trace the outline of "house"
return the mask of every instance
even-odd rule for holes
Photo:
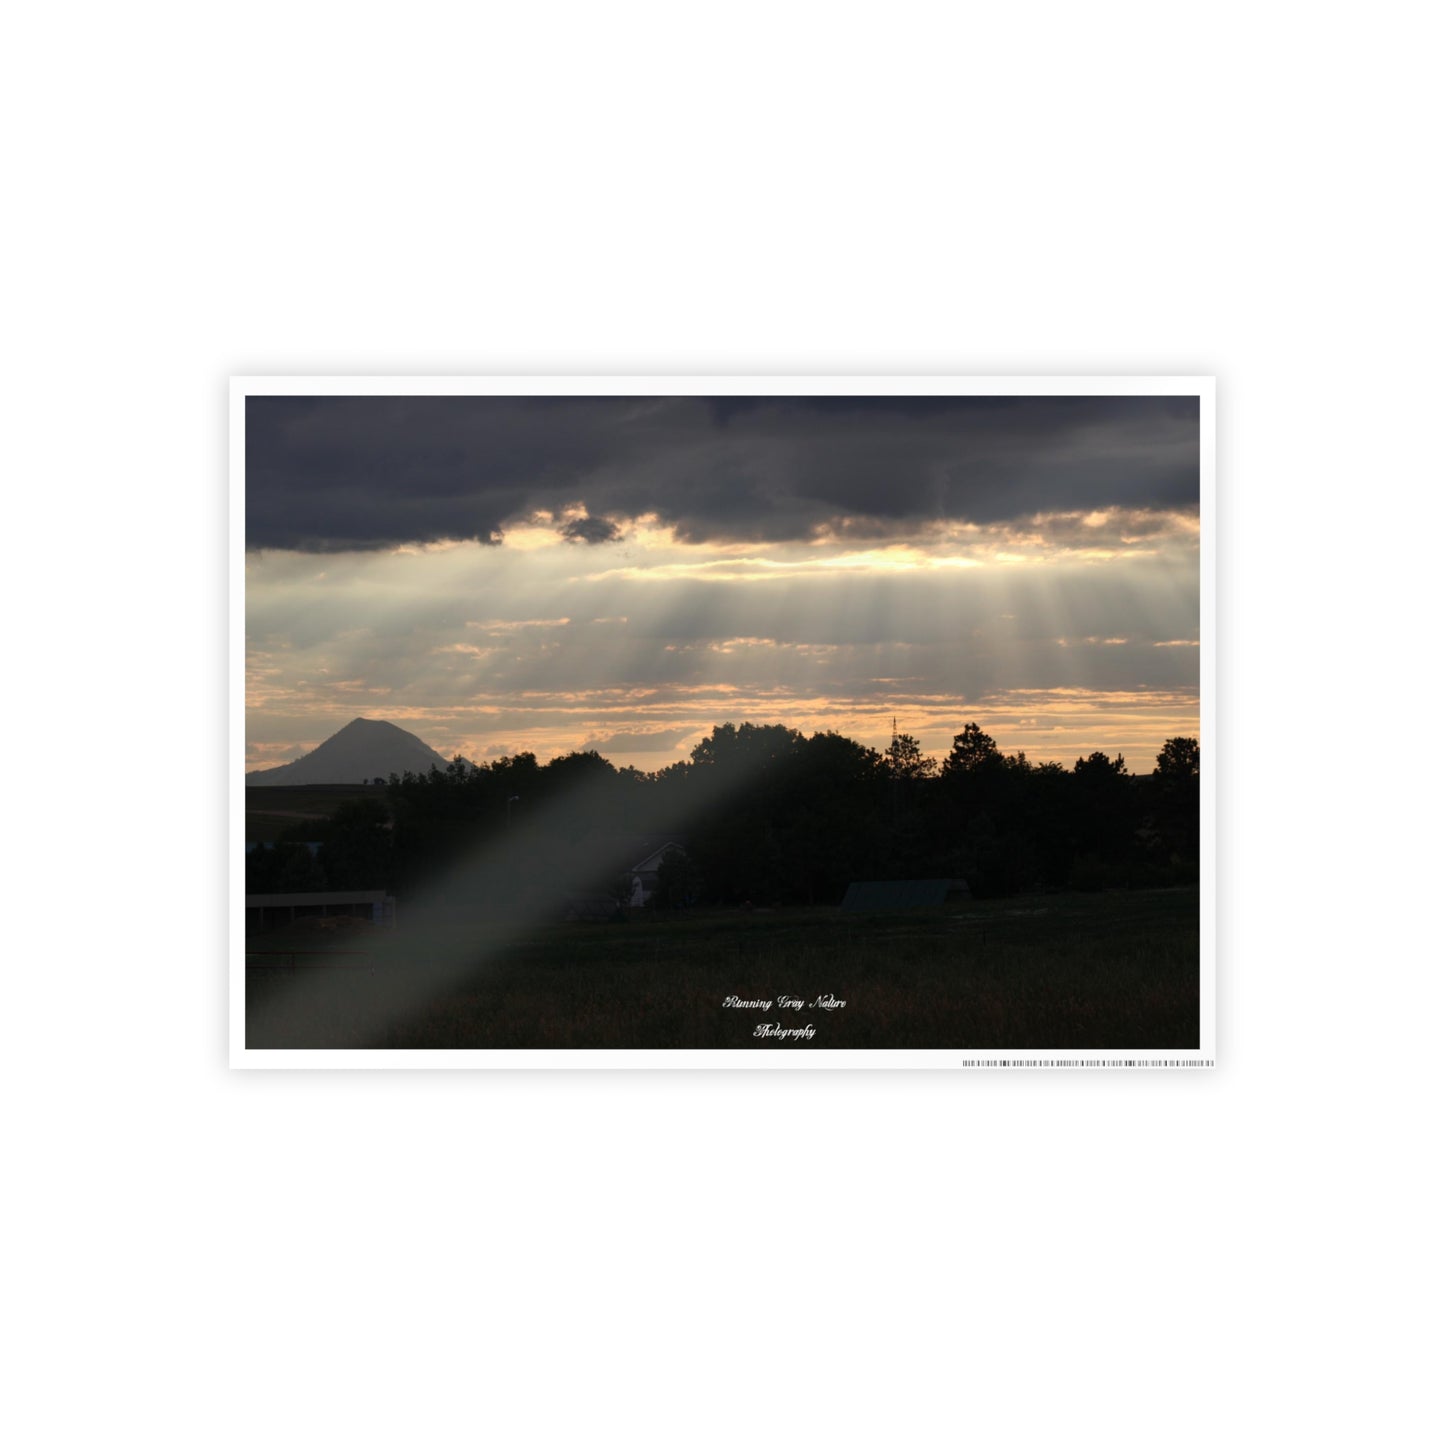
[[[651,898],[657,887],[659,869],[664,859],[671,853],[685,855],[686,849],[675,837],[641,843],[636,851],[646,850],[638,860],[627,867],[626,872],[633,882],[633,890],[628,902],[631,907],[643,907]]]

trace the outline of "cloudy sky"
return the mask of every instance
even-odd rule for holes
[[[526,750],[543,759],[580,747],[650,771],[682,758],[719,721],[782,722],[808,732],[830,727],[881,749],[896,723],[940,757],[966,721],[977,721],[1007,750],[1068,763],[1087,751],[1123,752],[1132,771],[1148,772],[1165,737],[1199,732],[1199,406],[1196,397],[250,397],[246,402],[247,768],[290,762],[358,715],[397,722],[439,750],[485,760]]]

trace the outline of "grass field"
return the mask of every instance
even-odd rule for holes
[[[272,933],[248,941],[247,1045],[252,1048],[719,1048],[1180,1049],[1199,1044],[1199,900],[1197,887],[1143,892],[1060,895],[868,915],[825,909],[637,915],[622,923],[434,927],[373,931]],[[812,1038],[755,1038],[758,1024],[815,1029]],[[774,1000],[768,1010],[724,1007],[729,997]],[[807,1007],[826,995],[846,1001],[841,1008]],[[781,994],[804,1001],[799,1010],[780,1008]]]

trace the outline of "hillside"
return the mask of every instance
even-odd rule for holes
[[[358,717],[303,757],[278,767],[247,772],[246,786],[357,784],[409,771],[424,773],[435,767],[446,768],[448,760],[413,734],[388,722]]]

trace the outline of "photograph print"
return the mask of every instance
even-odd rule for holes
[[[239,378],[233,381],[233,1060],[241,1064],[720,1067],[1205,1065],[1213,1059],[1210,550],[1213,388],[1207,379],[680,378],[458,379]]]

